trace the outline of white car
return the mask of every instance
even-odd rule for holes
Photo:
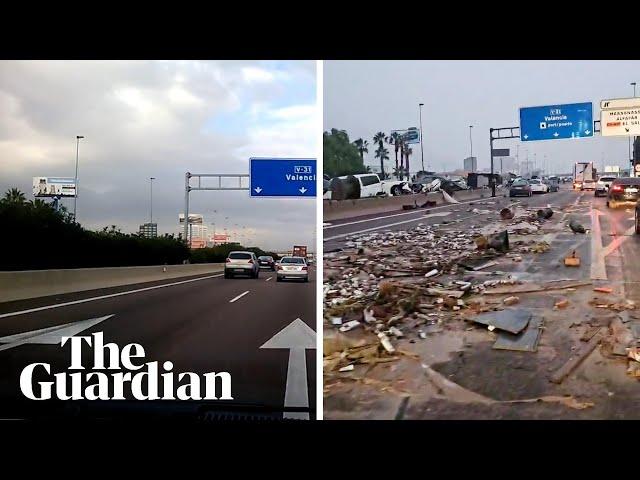
[[[358,181],[360,189],[360,198],[376,197],[377,196],[386,194],[387,195],[393,196],[402,194],[402,190],[408,188],[407,183],[399,180],[380,180],[380,177],[376,174],[357,174],[355,175],[344,176],[336,177],[342,180],[346,180],[351,177],[353,177]],[[332,193],[330,189],[322,195],[324,199],[332,199]]]
[[[600,195],[606,196],[611,183],[618,177],[614,176],[602,176],[597,180],[595,187],[594,195],[597,196],[602,196]]]
[[[282,258],[277,266],[277,277],[276,281],[280,282],[285,279],[300,279],[305,282],[309,282],[308,267],[306,261],[303,257],[291,256],[286,256]]]
[[[529,182],[531,188],[531,192],[534,193],[548,193],[549,189],[549,187],[539,179],[530,179]]]

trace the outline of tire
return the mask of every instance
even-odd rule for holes
[[[277,276],[276,280],[277,282],[281,282],[282,281],[281,277]]]
[[[304,280],[305,283],[308,283],[309,282],[309,278],[307,277],[305,277]]]
[[[638,215],[638,211],[639,210],[635,209],[635,232],[636,234],[640,234],[640,219]]]
[[[392,196],[396,196],[400,195],[401,191],[399,187],[399,186],[396,185],[391,188],[390,192]]]
[[[229,272],[225,272],[225,278],[230,279],[234,278],[233,277],[233,273]]]
[[[256,273],[255,273],[253,278],[257,278],[255,279],[259,278],[260,271],[258,270],[257,269]]]

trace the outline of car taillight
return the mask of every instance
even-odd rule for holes
[[[620,185],[615,185],[613,186],[612,187],[612,191],[622,191],[623,189],[624,188]]]
[[[231,261],[230,257],[229,259],[228,257],[226,260],[226,263],[230,263]]]
[[[277,270],[281,270],[284,268],[280,265],[278,265],[277,268]]]
[[[251,258],[248,262],[248,263],[253,264],[254,263],[252,259]]]
[[[304,271],[308,271],[308,267],[307,266],[303,266],[302,269]]]

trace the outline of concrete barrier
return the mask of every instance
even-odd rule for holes
[[[427,200],[436,201],[437,205],[446,204],[441,193],[432,193],[426,194],[422,193],[420,194],[405,195],[390,197],[376,197],[352,200],[323,200],[323,221],[328,222],[366,215],[386,213],[396,211],[400,211],[405,204],[415,204],[419,205],[424,204]],[[455,192],[454,198],[461,202],[476,199],[487,198],[491,196],[491,190],[487,189],[477,189],[479,190],[459,191]],[[498,188],[495,194],[501,196],[506,192]]]
[[[223,263],[207,264],[171,265],[102,268],[63,269],[53,270],[7,271],[0,271],[0,303],[17,300],[112,287],[211,273],[222,272],[224,267]]]

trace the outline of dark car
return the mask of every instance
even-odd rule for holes
[[[270,256],[260,256],[259,258],[258,256],[259,267],[262,268],[269,268],[273,271],[277,270],[276,269],[276,267],[275,260]]]
[[[520,196],[525,196],[532,197],[532,190],[530,185],[528,181],[524,179],[516,179],[511,185],[509,189],[509,197]]]
[[[607,194],[607,207],[612,208],[616,208],[621,203],[636,203],[640,197],[640,178],[624,177],[626,178],[617,178],[611,183]]]

